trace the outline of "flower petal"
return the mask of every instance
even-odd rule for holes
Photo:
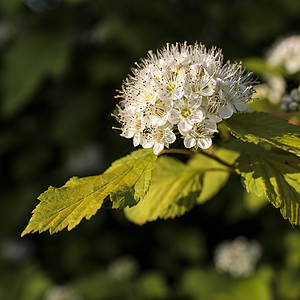
[[[156,155],[160,153],[164,148],[164,144],[162,143],[158,143],[157,141],[154,145],[153,149],[153,153]]]
[[[206,119],[205,122],[205,127],[206,129],[215,131],[217,130],[217,126],[216,122],[213,121],[209,119]]]
[[[213,95],[215,91],[213,87],[211,86],[209,86],[205,88],[200,92],[202,96],[209,96]]]
[[[133,139],[133,143],[134,147],[136,147],[140,144],[141,138],[140,136],[134,136]]]
[[[188,135],[184,138],[184,146],[187,148],[191,148],[195,146],[196,144],[196,139]]]
[[[179,130],[181,132],[179,133],[186,132],[192,129],[193,123],[187,119],[183,119],[179,122],[178,127]]]
[[[198,123],[202,121],[204,117],[203,111],[199,109],[200,110],[197,110],[193,111],[193,112],[191,120],[194,123]]]
[[[168,121],[173,124],[177,124],[180,120],[179,114],[178,110],[174,109],[173,108],[168,116]]]
[[[166,143],[170,144],[174,142],[175,142],[176,138],[176,135],[170,130],[166,130],[165,133],[164,139]]]
[[[190,97],[189,104],[190,109],[194,110],[198,108],[201,104],[202,100],[202,96],[198,96],[197,94],[192,93],[195,95],[196,95],[196,97],[192,98],[193,97]]]
[[[207,117],[211,120],[217,123],[222,121],[222,117],[221,119],[219,116],[212,114],[207,113]]]
[[[143,141],[142,146],[144,148],[150,148],[154,145],[154,141]]]
[[[219,112],[218,112],[220,117],[226,119],[224,118],[228,118],[232,116],[233,112],[233,111],[230,107],[226,105],[226,106],[221,107],[219,110]]]
[[[234,104],[235,108],[239,111],[246,111],[247,109],[247,107],[245,103],[243,102],[237,102],[235,103]]]
[[[172,98],[173,100],[177,100],[181,98],[182,98],[183,94],[184,94],[183,89],[177,89],[173,91],[171,99]]]
[[[202,138],[197,140],[197,145],[202,149],[208,149],[212,144],[212,139],[208,137],[204,137]]]

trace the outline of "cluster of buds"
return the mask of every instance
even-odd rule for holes
[[[289,95],[286,95],[282,98],[281,107],[282,110],[287,112],[294,111],[299,111],[300,109],[300,85],[298,88],[292,89]]]
[[[179,132],[184,141],[184,146],[188,148],[197,147],[206,149],[211,146],[214,133],[217,132],[217,123],[239,111],[248,111],[246,104],[250,100],[254,90],[254,82],[249,73],[238,63],[231,64],[230,62],[223,63],[223,57],[220,50],[212,47],[209,51],[201,44],[190,45],[184,44],[167,45],[155,54],[150,51],[147,58],[142,60],[133,71],[133,75],[127,78],[118,96],[121,100],[114,114],[121,125],[121,136],[133,139],[134,146],[140,145],[144,148],[153,148],[153,152],[157,154],[176,141],[175,132]]]

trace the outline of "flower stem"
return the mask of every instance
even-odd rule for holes
[[[235,168],[234,164],[230,164],[226,162],[218,157],[213,153],[209,153],[202,150],[199,151],[201,151],[200,153],[215,160],[216,161],[226,166],[231,170],[234,172],[235,172]]]
[[[160,154],[174,153],[178,154],[191,155],[195,155],[198,153],[190,150],[180,149],[165,149],[159,154],[162,155]]]
[[[178,149],[172,148],[174,149],[164,149],[159,155],[172,153],[176,154],[180,154],[194,156],[192,155],[202,154],[220,163],[229,168],[230,172],[232,173],[236,173],[234,164],[232,164],[232,165],[224,161],[218,157],[213,153],[209,153],[202,150],[200,150],[200,152],[182,149]],[[223,169],[211,168],[213,169],[208,169],[211,171],[227,171]]]

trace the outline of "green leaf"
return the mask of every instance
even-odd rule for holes
[[[125,209],[125,215],[129,220],[141,225],[149,221],[153,221],[159,218],[165,219],[172,218],[183,215],[187,211],[191,209],[196,203],[203,203],[215,195],[225,184],[229,176],[229,168],[209,157],[203,154],[196,154],[186,165],[175,159],[168,157],[161,157],[156,163],[156,167],[153,176],[151,186],[146,196],[134,207]],[[237,153],[230,150],[221,149],[215,152],[217,156],[219,155],[227,159],[228,163],[233,163],[233,156],[236,157]]]
[[[82,178],[74,177],[69,180],[65,185],[60,188],[49,187],[47,191],[41,194],[38,199],[41,201],[35,209],[27,227],[23,232],[22,236],[31,232],[42,232],[48,230],[51,234],[60,231],[66,227],[70,230],[77,226],[83,218],[90,219],[101,207],[105,198],[109,195],[115,209],[117,208],[134,205],[147,193],[150,183],[153,167],[157,156],[153,154],[152,149],[141,149],[133,152],[129,155],[114,162],[111,167],[107,169],[105,173],[101,175]]]
[[[286,251],[286,264],[288,269],[298,271],[300,266],[300,250],[299,252],[300,246],[300,232],[298,231],[294,231],[292,232],[288,232],[288,233],[284,238],[284,243]]]
[[[125,209],[125,214],[128,219],[133,222],[141,225],[149,221],[153,221],[159,218],[165,219],[180,216],[193,207],[200,193],[202,186],[203,172],[192,168],[173,158],[167,157],[160,157],[156,163],[156,167],[154,171],[150,188],[146,196],[134,207]]]
[[[268,200],[266,196],[257,196],[257,194],[251,193],[245,191],[244,194],[243,200],[246,207],[250,212],[257,212],[264,206],[268,203]]]
[[[250,58],[243,60],[243,66],[244,64],[247,68],[248,69],[258,74],[263,74],[261,75],[270,74],[279,74],[286,75],[286,72],[282,67],[278,66],[272,66],[265,61],[264,59],[256,57],[251,57],[253,58]]]
[[[170,293],[170,289],[168,286],[166,278],[160,272],[156,271],[148,271],[140,275],[136,281],[136,294],[140,296],[135,298],[140,299],[149,299],[153,300],[158,299],[166,299]]]
[[[197,199],[197,203],[200,204],[205,202],[210,199],[218,193],[223,186],[227,183],[230,173],[228,167],[213,159],[203,155],[204,154],[200,154],[195,156],[189,161],[188,165],[196,169],[205,171],[203,178],[203,184],[200,196]],[[222,158],[225,162],[229,164],[233,164],[238,156],[238,152],[232,150],[220,148],[215,150],[215,155],[220,158]]]
[[[284,218],[288,219],[292,223],[298,225],[300,221],[299,217],[300,209],[300,157],[285,153],[280,154],[269,151],[267,151],[260,147],[249,144],[242,149],[241,150],[241,154],[237,161],[236,170],[242,177],[242,181],[247,191],[254,193],[259,197],[266,196],[271,203],[277,208],[279,208]]]
[[[123,208],[127,206],[132,206],[137,204],[146,194],[149,188],[155,161],[157,160],[157,156],[153,154],[153,149],[152,148],[148,149],[142,149],[132,152],[131,154],[112,163],[111,167],[103,174],[117,174],[116,186],[113,189],[110,196],[111,200],[113,203],[113,208]]]
[[[23,37],[16,41],[5,55],[5,63],[2,70],[2,81],[4,97],[3,100],[3,113],[9,117],[19,111],[30,101],[30,97],[34,94],[46,77],[57,77],[61,75],[66,68],[69,60],[71,47],[67,38],[61,35],[46,35],[39,33],[33,33]]]
[[[223,121],[233,135],[242,140],[247,142],[251,142],[257,144],[263,142],[269,143],[273,146],[295,154],[300,156],[300,127],[290,124],[286,121],[269,115],[266,113],[254,113],[246,114],[242,113],[240,114],[235,114],[229,119]]]
[[[228,300],[272,300],[272,290],[270,285],[272,278],[272,270],[263,267],[256,271],[254,275],[244,278],[234,278],[216,271],[215,269],[194,268],[187,269],[187,270],[183,275],[180,283],[179,284],[179,293],[182,297],[182,299],[193,299]]]

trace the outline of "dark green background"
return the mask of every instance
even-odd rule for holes
[[[160,48],[167,42],[201,42],[208,47],[215,45],[223,49],[225,60],[241,60],[251,57],[263,57],[266,51],[278,37],[298,33],[300,24],[300,0],[209,0],[160,0],[147,1],[103,0],[93,1],[71,0],[1,0],[0,5],[0,160],[1,182],[0,231],[0,299],[14,299],[29,300],[42,299],[51,286],[68,285],[84,299],[208,299],[240,299],[300,299],[300,253],[299,229],[293,229],[270,204],[253,212],[245,204],[244,193],[238,178],[232,178],[220,195],[177,220],[159,221],[139,227],[128,222],[121,212],[103,209],[89,221],[85,220],[71,232],[64,231],[53,236],[47,233],[30,235],[21,239],[20,235],[37,203],[36,197],[50,185],[61,186],[72,176],[84,176],[100,174],[114,160],[123,156],[133,150],[132,141],[119,137],[119,132],[110,128],[118,124],[110,115],[117,102],[114,96],[136,61],[145,56],[148,50]],[[224,240],[234,238],[239,235],[257,239],[264,249],[258,273],[250,283],[237,281],[226,275],[220,275],[214,270],[212,257],[215,246]],[[125,254],[134,256],[140,265],[138,274],[134,277],[117,280],[108,276],[106,271],[113,260]],[[228,287],[238,283],[250,298],[235,295]],[[261,298],[252,298],[248,289],[258,291]],[[213,293],[224,286],[219,298]]]

